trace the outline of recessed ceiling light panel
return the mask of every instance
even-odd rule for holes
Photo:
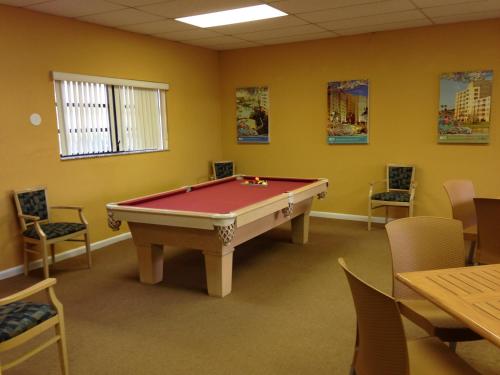
[[[203,28],[226,25],[239,23],[285,16],[288,14],[267,5],[256,5],[247,7],[223,11],[210,13],[187,17],[177,18],[175,20]]]

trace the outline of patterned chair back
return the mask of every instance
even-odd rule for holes
[[[412,181],[414,180],[414,173],[415,169],[413,166],[405,165],[395,165],[389,164],[387,167],[387,172],[388,190],[410,190]]]
[[[234,175],[234,162],[232,161],[216,161],[212,163],[213,167],[213,173],[214,179],[219,179],[227,177]]]
[[[31,215],[40,217],[40,221],[48,221],[48,207],[46,193],[46,189],[42,187],[38,188],[30,189],[19,191],[15,191],[14,194],[18,214]],[[24,229],[31,224],[32,220],[26,220],[20,217],[21,224]]]

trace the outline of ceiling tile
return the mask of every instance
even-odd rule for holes
[[[125,9],[111,12],[97,14],[77,18],[80,20],[99,24],[109,26],[119,26],[142,23],[156,21],[161,20],[161,17],[153,15],[134,9],[130,8]]]
[[[438,24],[451,23],[467,21],[480,20],[487,19],[500,18],[500,10],[495,11],[471,13],[457,15],[446,16],[440,17],[432,17],[432,21]]]
[[[398,22],[376,25],[363,26],[338,30],[334,31],[341,35],[351,35],[367,33],[390,30],[395,30],[409,28],[427,26],[432,25],[431,21],[425,18],[418,20],[413,20]]]
[[[463,14],[482,12],[493,10],[500,10],[500,0],[486,0],[481,2],[472,2],[460,4],[440,6],[435,7],[423,8],[422,11],[431,18],[436,17],[440,17]]]
[[[230,35],[251,32],[255,32],[265,30],[275,29],[285,27],[303,25],[308,23],[296,17],[292,16],[284,16],[275,18],[257,21],[236,24],[210,28],[210,30],[221,32],[221,33]]]
[[[159,21],[129,25],[121,26],[118,28],[125,30],[139,33],[148,34],[156,34],[170,32],[192,29],[193,27],[184,23],[172,20],[163,20]]]
[[[348,29],[373,25],[380,25],[389,23],[402,22],[410,20],[427,19],[419,10],[411,10],[410,11],[391,13],[383,14],[374,16],[356,17],[358,18],[347,19],[332,21],[319,24],[324,28],[335,31],[343,29]]]
[[[308,13],[301,13],[299,17],[311,22],[325,22],[334,20],[352,18],[366,16],[409,10],[416,9],[414,5],[408,0],[388,0],[388,1],[352,6],[351,6]]]
[[[280,1],[276,1],[268,5],[270,5],[288,13],[302,13],[334,8],[370,3],[383,1],[381,0],[310,0],[306,1],[302,0],[282,0]]]
[[[168,2],[145,6],[138,8],[153,14],[161,15],[161,16],[169,18],[175,18],[194,15],[225,10],[248,6],[257,5],[262,2],[258,0],[179,0],[174,0]]]
[[[77,17],[121,9],[125,7],[107,2],[102,0],[88,0],[84,1],[76,0],[56,0],[48,2],[32,5],[27,7],[28,9],[40,12],[48,13],[61,16],[70,17]]]
[[[267,45],[287,43],[303,41],[323,39],[336,37],[337,35],[332,32],[325,31],[323,32],[300,35],[286,36],[277,38],[273,38],[267,39],[262,41],[262,44]]]
[[[46,2],[49,2],[46,0],[0,0],[0,4],[18,7],[24,7],[30,5]]]
[[[186,41],[206,38],[210,38],[217,37],[222,35],[209,30],[197,28],[192,28],[194,29],[189,30],[174,32],[167,33],[155,34],[155,36],[171,40],[180,41]]]
[[[469,2],[480,2],[485,0],[413,0],[413,2],[416,6],[420,8],[437,6],[446,5],[457,4]]]
[[[309,24],[307,25],[270,30],[258,31],[260,32],[247,33],[237,34],[240,38],[252,41],[263,41],[270,38],[274,38],[294,36],[315,33],[324,32],[325,30],[315,25]]]

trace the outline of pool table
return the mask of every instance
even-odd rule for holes
[[[224,297],[232,291],[232,267],[233,253],[236,246],[269,230],[291,219],[292,239],[294,243],[303,244],[308,241],[309,221],[309,214],[314,196],[325,198],[329,180],[323,179],[314,179],[263,177],[259,179],[267,181],[267,185],[256,185],[248,183],[256,180],[254,176],[238,175],[120,202],[107,204],[109,226],[114,230],[118,230],[122,221],[127,221],[137,250],[140,279],[142,283],[154,284],[163,281],[163,246],[167,245],[191,248],[202,251],[204,256],[208,294],[212,296]]]

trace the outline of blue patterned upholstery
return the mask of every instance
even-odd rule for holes
[[[57,313],[54,307],[48,304],[43,304],[21,301],[17,301],[6,305],[0,306],[0,342],[6,341],[49,319],[57,314]]]
[[[215,179],[219,179],[232,176],[234,173],[234,163],[230,161],[226,162],[215,162],[213,163],[215,176],[214,175]]]
[[[405,167],[389,166],[389,189],[398,189],[409,190],[411,185],[413,167]]]
[[[20,193],[19,192],[18,197],[22,213],[22,214],[36,216],[40,217],[41,220],[45,220],[48,219],[48,215],[47,202],[45,194],[45,190],[40,190],[32,191]]]
[[[83,230],[86,228],[84,224],[80,223],[58,222],[56,223],[49,223],[40,225],[42,230],[46,235],[48,239],[56,238]],[[23,235],[35,239],[39,239],[39,237],[34,226],[35,225],[30,225],[28,229],[23,232]]]
[[[373,200],[389,201],[400,202],[409,202],[410,200],[410,194],[407,192],[394,191],[392,192],[385,192],[373,194],[371,198]]]

